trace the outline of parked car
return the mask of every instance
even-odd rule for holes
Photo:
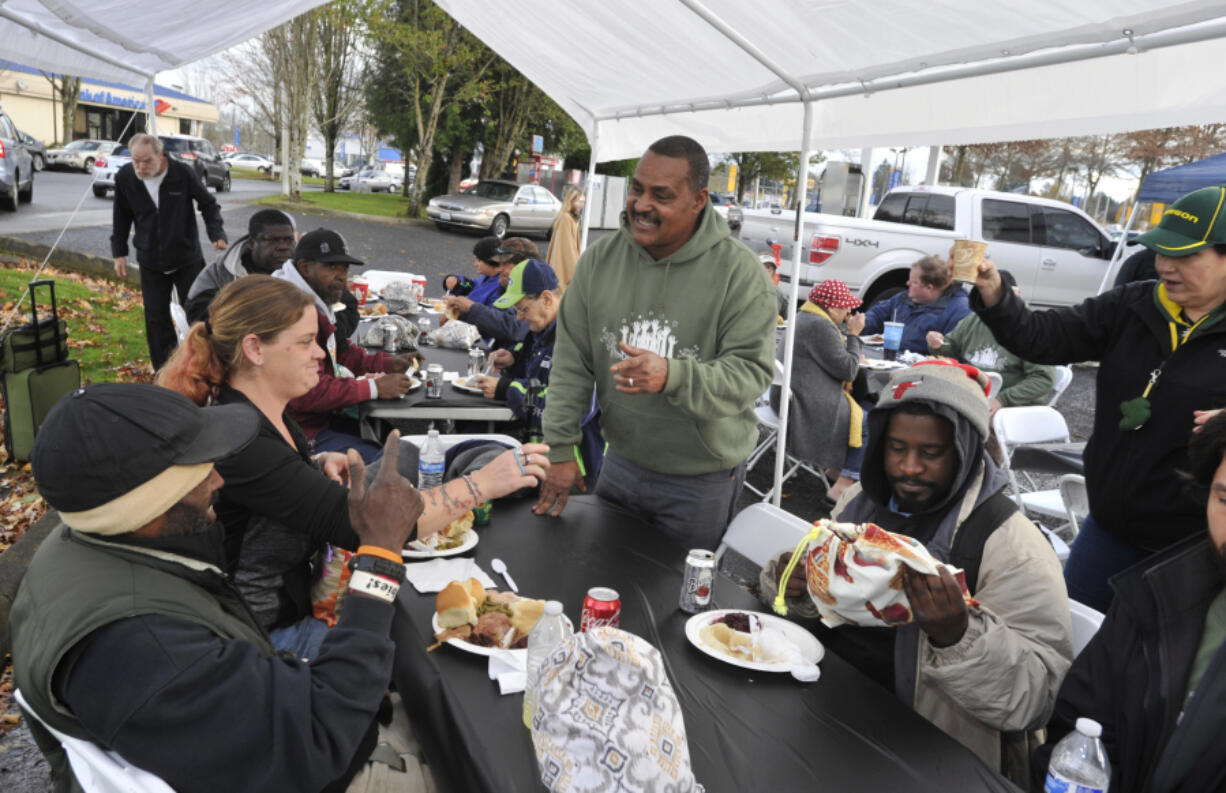
[[[104,157],[100,157],[96,160],[94,168],[94,181],[92,187],[93,194],[99,198],[105,198],[108,192],[115,189],[115,175],[120,168],[131,161],[131,155],[128,148],[123,147]]]
[[[46,165],[46,148],[43,142],[20,130],[17,130],[17,134],[31,156],[33,163],[33,167],[35,171],[43,171]]]
[[[486,231],[495,236],[502,237],[510,232],[517,233],[537,232],[548,234],[562,203],[549,191],[536,185],[523,185],[508,181],[483,180],[465,192],[434,197],[428,202],[427,215],[441,229],[464,228]]]
[[[64,147],[47,151],[46,156],[46,167],[50,169],[67,169],[80,170],[91,174],[97,157],[107,155],[123,145],[114,141],[90,139],[73,141]]]
[[[903,290],[912,264],[925,255],[947,256],[955,238],[987,241],[988,255],[999,268],[1011,271],[1028,302],[1036,306],[1071,306],[1096,293],[1116,245],[1089,216],[1067,203],[1033,196],[950,186],[912,186],[893,190],[881,201],[872,220],[806,212],[800,282],[803,295],[814,282],[833,278],[845,281],[868,304]],[[793,211],[746,215],[740,238],[756,252],[767,253],[772,240],[782,244],[781,291],[790,293],[794,215]]]
[[[355,174],[341,177],[337,182],[337,188],[347,190],[394,193],[403,190],[403,181],[388,171],[372,167],[364,167]]]
[[[0,109],[0,205],[11,211],[17,211],[20,203],[28,203],[32,201],[34,185],[35,171],[32,158],[9,116]]]
[[[300,162],[300,171],[304,176],[321,177],[326,173],[326,165],[323,160],[312,158],[303,158]]]
[[[730,196],[714,193],[709,193],[710,202],[716,212],[727,221],[731,229],[735,231],[740,229],[743,221],[743,212],[734,199]]]
[[[255,170],[262,173],[271,173],[273,167],[275,163],[270,159],[262,155],[250,153],[235,153],[225,158],[225,162],[228,168],[232,169],[237,168]]]
[[[204,138],[178,134],[158,134],[159,139],[163,142],[164,151],[167,155],[184,163],[193,169],[206,187],[215,187],[218,192],[228,192],[231,188],[231,178],[229,170],[212,144]]]

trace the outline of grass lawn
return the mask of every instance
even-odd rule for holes
[[[39,277],[55,279],[59,316],[66,321],[70,355],[80,363],[83,382],[96,382],[143,379],[137,374],[148,369],[148,353],[144,331],[143,307],[139,290],[116,282],[49,268]],[[35,271],[34,265],[5,265],[0,268],[0,317],[7,318]],[[30,304],[27,298],[11,326],[29,321]],[[50,312],[50,306],[39,304],[40,316]],[[45,299],[46,291],[39,289],[40,298]]]
[[[279,176],[272,180],[267,174],[252,169],[232,168],[230,172],[232,179],[251,179],[255,180],[280,182]],[[318,177],[312,177],[303,175],[302,179],[302,183],[312,185],[324,185],[325,179]],[[339,175],[335,178],[339,179]]]
[[[406,217],[410,200],[398,194],[353,193],[342,191],[333,193],[319,192],[304,192],[302,196],[303,202],[322,208],[383,217]],[[262,199],[259,203],[278,204],[284,200],[280,195]]]

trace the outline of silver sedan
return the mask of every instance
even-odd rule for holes
[[[441,229],[462,228],[486,231],[495,236],[502,237],[509,233],[548,233],[562,204],[550,191],[535,185],[523,185],[507,181],[483,180],[464,193],[443,195],[430,199],[427,208],[427,216]]]

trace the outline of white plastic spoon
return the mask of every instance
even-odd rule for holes
[[[491,559],[491,566],[493,570],[504,578],[508,586],[513,593],[518,593],[518,588],[512,577],[507,573],[507,567],[503,561],[498,558]]]

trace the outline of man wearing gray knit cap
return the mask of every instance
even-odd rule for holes
[[[1073,659],[1069,605],[1058,560],[1044,536],[1002,492],[1007,480],[983,449],[988,432],[987,377],[973,367],[945,361],[927,361],[894,373],[868,418],[869,434],[860,483],[847,489],[831,513],[839,522],[868,523],[920,540],[938,561],[963,571],[974,603],[968,605],[954,576],[943,566],[939,575],[924,575],[908,568],[899,583],[906,593],[915,621],[896,627],[858,627],[818,628],[823,642],[1014,781],[1027,786],[1029,751],[1052,710],[1059,684]],[[814,612],[802,571],[787,582],[788,603],[801,614]],[[773,598],[787,555],[767,566],[762,575],[763,594]]]

